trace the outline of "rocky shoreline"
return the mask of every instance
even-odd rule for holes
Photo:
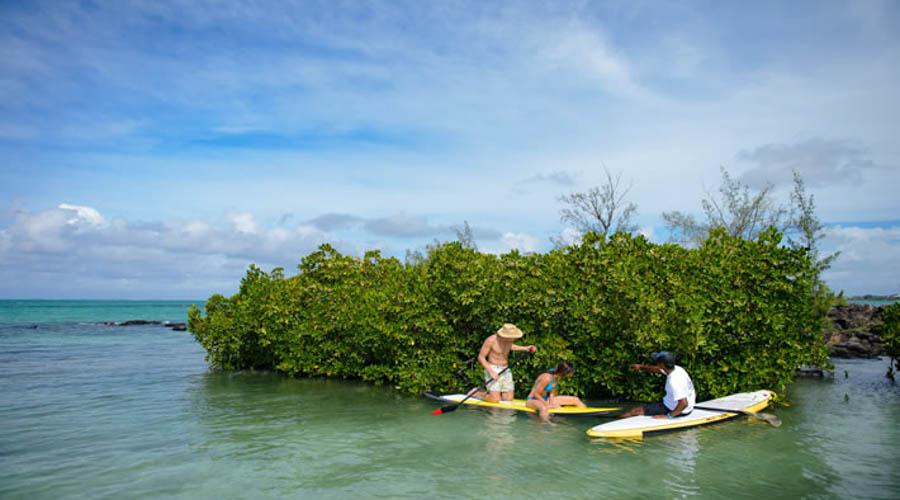
[[[154,325],[164,326],[175,331],[186,331],[186,323],[180,322],[175,322],[152,320],[134,319],[136,320],[129,320],[121,322],[115,322],[109,321],[101,323],[106,326],[131,326]]]
[[[830,356],[838,358],[877,358],[885,354],[881,341],[882,313],[882,307],[859,304],[833,306],[827,316],[832,325],[824,331],[824,338],[829,348]]]

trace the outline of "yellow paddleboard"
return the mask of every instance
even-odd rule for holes
[[[614,412],[619,411],[623,408],[617,407],[590,407],[582,408],[574,406],[565,406],[558,408],[549,410],[550,416],[595,416],[608,414]],[[534,409],[527,407],[525,400],[517,399],[495,403],[483,401],[473,397],[465,401],[462,405],[489,408],[494,408],[521,411],[529,413],[538,413]],[[465,398],[465,394],[438,395],[429,392],[424,394],[430,398],[440,401],[450,403],[458,403]]]
[[[716,410],[700,409],[694,409],[689,415],[670,419],[661,419],[648,416],[638,416],[621,419],[595,426],[587,431],[588,436],[594,438],[640,438],[647,434],[661,432],[677,430],[709,424],[726,420],[742,415],[728,410],[739,410],[749,412],[757,412],[767,407],[770,401],[776,395],[770,391],[762,390],[757,392],[740,393],[695,404],[707,408],[716,408]]]

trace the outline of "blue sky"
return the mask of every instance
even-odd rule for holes
[[[300,257],[326,241],[354,255],[374,247],[397,257],[435,240],[453,239],[453,227],[469,221],[482,251],[545,251],[565,229],[560,222],[558,195],[585,190],[602,182],[603,165],[633,185],[628,197],[638,205],[640,231],[656,241],[666,241],[661,214],[670,210],[698,213],[704,192],[718,186],[720,165],[751,185],[773,184],[786,201],[792,168],[801,172],[829,229],[824,248],[844,252],[826,278],[833,288],[852,293],[900,293],[900,141],[896,141],[900,111],[900,3],[870,0],[855,2],[204,2],[2,2],[0,15],[0,298],[192,298],[233,291],[249,262],[293,269]]]

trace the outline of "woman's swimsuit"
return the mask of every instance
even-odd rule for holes
[[[545,386],[543,400],[547,401],[554,387],[554,380],[551,374],[551,381]],[[527,400],[537,399],[535,396],[529,395]],[[553,373],[554,370],[550,370],[549,373]]]

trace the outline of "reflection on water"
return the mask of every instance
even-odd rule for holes
[[[514,431],[516,427],[514,423],[517,417],[516,413],[508,410],[492,409],[482,410],[486,415],[480,434],[486,442],[486,447],[488,454],[491,458],[497,458],[501,457],[507,453],[511,452],[516,442]]]
[[[675,433],[668,443],[669,452],[665,456],[666,462],[669,466],[669,470],[662,482],[666,485],[667,489],[683,497],[699,493],[700,489],[695,480],[696,458],[700,450],[699,436],[700,432],[699,427]]]

